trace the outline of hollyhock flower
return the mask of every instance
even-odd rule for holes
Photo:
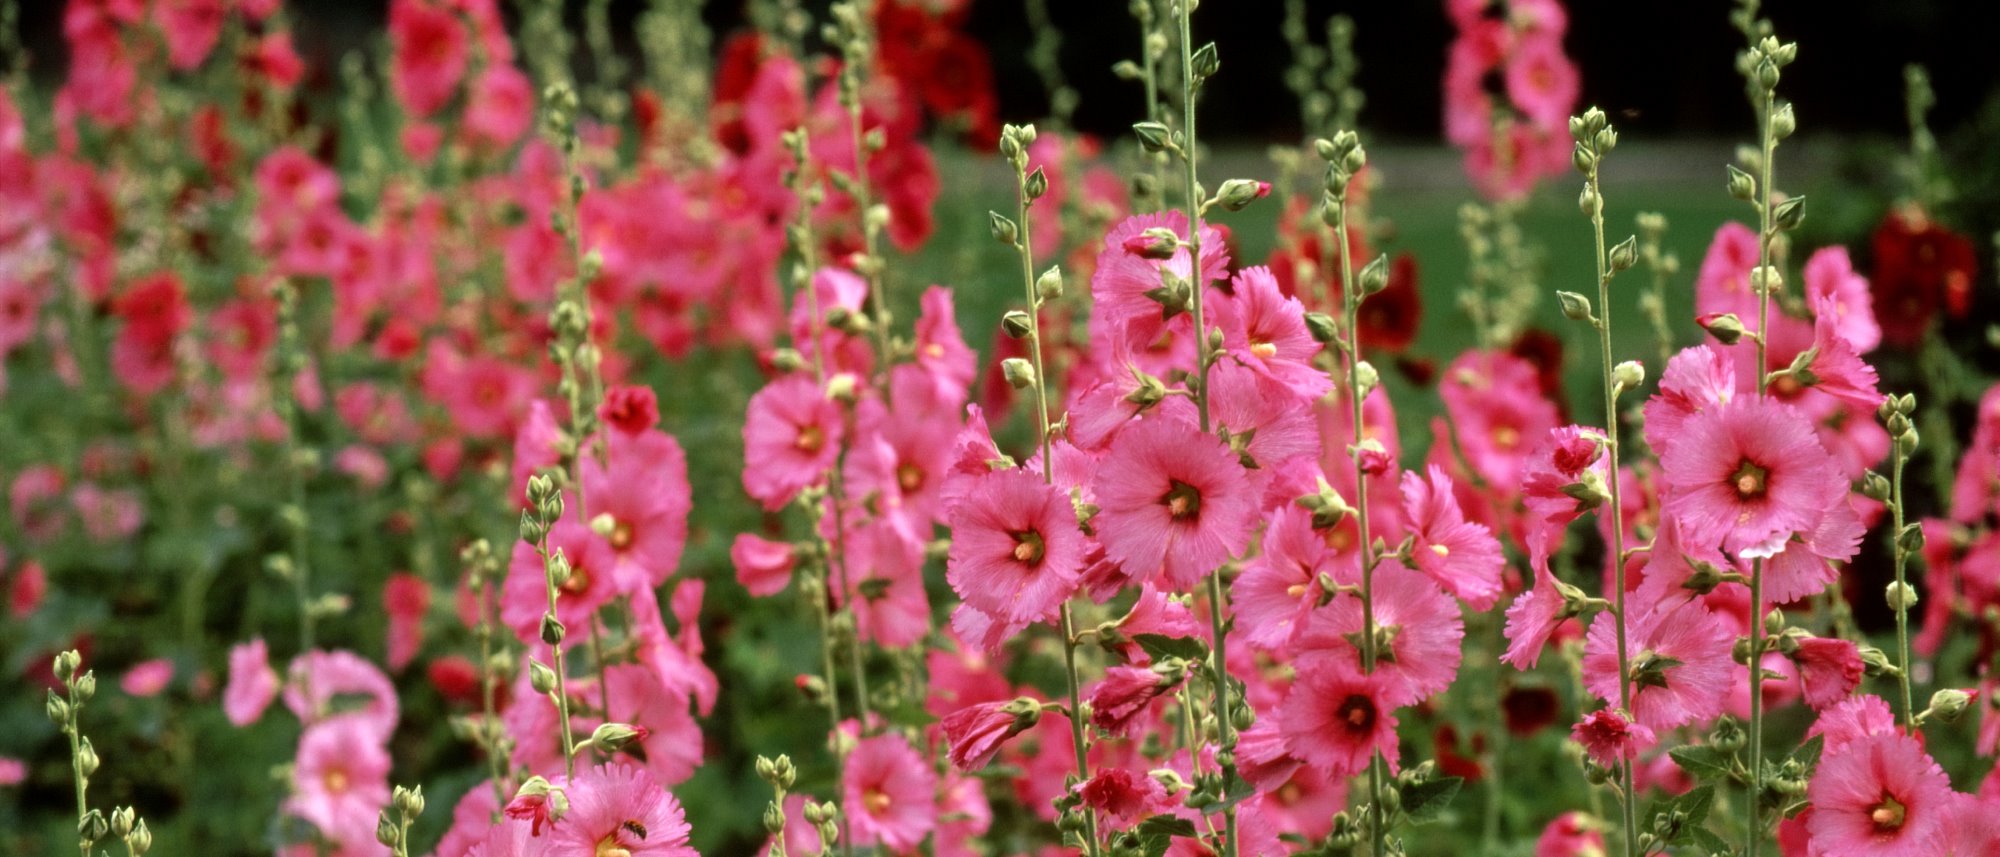
[[[290,90],[300,82],[306,70],[305,63],[298,54],[290,31],[280,30],[265,33],[255,39],[243,62],[246,71],[280,91]]]
[[[172,272],[160,272],[141,279],[130,286],[112,305],[112,312],[124,323],[112,345],[111,366],[119,381],[137,395],[149,396],[160,391],[174,381],[177,371],[173,350],[174,342],[193,320],[193,312],[180,279]]]
[[[1541,393],[1537,367],[1522,358],[1498,352],[1469,351],[1454,360],[1443,373],[1439,391],[1448,419],[1447,430],[1473,471],[1491,485],[1508,487],[1522,484],[1523,470],[1536,441],[1560,425],[1557,407]]]
[[[1648,605],[1628,604],[1631,614],[1626,630],[1631,669],[1630,705],[1634,721],[1656,731],[1704,720],[1718,714],[1731,683],[1733,633],[1710,615],[1706,607],[1691,603],[1651,610]],[[1585,685],[1607,703],[1618,699],[1621,667],[1615,638],[1618,616],[1604,612],[1593,621],[1587,635],[1583,665]]]
[[[568,516],[551,527],[546,538],[547,551],[552,555],[560,550],[570,566],[570,575],[557,586],[556,619],[569,629],[585,629],[596,612],[618,594],[615,557],[608,542]],[[541,623],[549,610],[545,561],[535,545],[517,541],[500,594],[500,619],[528,645],[539,644]],[[572,632],[566,642],[573,645],[580,635]]]
[[[1830,316],[1834,332],[1857,353],[1868,353],[1879,345],[1883,334],[1874,316],[1868,280],[1854,271],[1846,247],[1830,246],[1816,251],[1806,262],[1803,272],[1806,295],[1818,316]]]
[[[1759,240],[1754,230],[1740,222],[1730,221],[1719,227],[1706,251],[1697,276],[1695,309],[1698,314],[1735,313],[1748,332],[1756,332],[1759,315],[1759,299],[1750,282],[1750,275],[1760,259]]]
[[[516,429],[510,473],[513,499],[525,508],[527,480],[543,470],[558,466],[562,462],[559,447],[563,438],[563,433],[555,418],[549,402],[543,399],[535,399],[530,405],[527,414]],[[373,399],[373,395],[359,395],[365,388],[350,387],[335,397],[344,413],[349,391],[355,391],[356,407],[363,407],[362,398]]]
[[[14,572],[9,583],[8,598],[9,613],[15,620],[23,620],[34,614],[42,604],[47,592],[47,580],[45,572],[40,563],[29,560],[22,563]]]
[[[232,647],[229,657],[229,677],[223,693],[223,708],[228,721],[239,727],[247,726],[259,719],[279,690],[279,678],[269,663],[266,645],[262,638],[258,638]]]
[[[527,76],[511,64],[490,64],[471,82],[463,118],[465,135],[474,146],[494,150],[502,150],[516,142],[528,129],[534,117],[535,95]]]
[[[1322,451],[1321,437],[1311,406],[1318,396],[1301,397],[1299,389],[1234,361],[1221,361],[1212,367],[1209,378],[1212,427],[1228,435],[1229,445],[1246,467],[1277,472],[1290,461],[1310,461]]]
[[[1380,661],[1374,665],[1372,678],[1381,700],[1392,708],[1416,703],[1445,689],[1455,676],[1462,656],[1463,625],[1458,605],[1422,575],[1389,561],[1376,570],[1373,577],[1373,617],[1376,627],[1390,639],[1385,651],[1379,647]],[[1359,597],[1342,597],[1315,611],[1294,647],[1300,660],[1328,654],[1358,670],[1363,668],[1362,652],[1356,642],[1366,627]]]
[[[1485,525],[1467,522],[1457,503],[1450,478],[1437,465],[1431,465],[1425,477],[1410,471],[1402,476],[1402,502],[1407,522],[1416,540],[1411,551],[1416,567],[1473,609],[1482,612],[1491,608],[1501,592],[1504,559],[1499,543]]]
[[[405,572],[391,575],[385,585],[382,598],[385,612],[388,617],[388,664],[392,670],[399,671],[413,660],[422,642],[422,620],[429,607],[430,595],[428,584],[418,577]]]
[[[1628,719],[1612,708],[1599,708],[1587,715],[1573,727],[1572,738],[1582,745],[1593,761],[1606,768],[1616,768],[1622,760],[1636,759],[1640,753],[1654,745],[1656,739],[1652,729]]]
[[[387,777],[392,763],[382,741],[386,736],[372,732],[366,722],[355,718],[336,718],[307,726],[300,739],[292,771],[292,793],[284,802],[286,812],[309,821],[329,838],[347,848],[367,849],[375,842],[372,834],[377,815],[391,798]]]
[[[1163,271],[1194,285],[1186,248],[1168,247],[1162,258],[1147,258],[1128,249],[1128,242],[1141,238],[1148,229],[1167,229],[1184,242],[1188,235],[1188,222],[1185,213],[1176,210],[1132,216],[1113,227],[1105,236],[1091,280],[1091,291],[1094,298],[1091,329],[1108,335],[1127,322],[1149,323],[1148,329],[1159,327],[1162,316],[1161,305],[1145,294],[1162,286]],[[1206,222],[1201,226],[1202,266],[1202,286],[1227,279],[1229,260],[1220,231]]]
[[[788,543],[771,541],[750,533],[741,533],[735,538],[730,553],[739,581],[753,596],[768,597],[782,590],[790,582],[795,561],[794,547]]]
[[[1957,318],[1966,312],[1977,270],[1977,251],[1970,240],[1939,225],[1914,205],[1889,211],[1871,239],[1875,263],[1869,283],[1874,291],[1874,310],[1880,322],[1884,342],[1906,348],[1920,342],[1941,307]]]
[[[743,427],[745,453],[744,486],[752,498],[759,500],[767,511],[776,511],[790,502],[801,489],[820,480],[834,463],[841,445],[842,421],[839,406],[825,396],[809,376],[795,375],[772,382],[751,398]]]
[[[599,416],[605,424],[627,435],[639,435],[655,427],[660,419],[656,396],[651,387],[640,385],[617,386],[606,392],[604,401],[599,407]]]
[[[1549,639],[1563,622],[1573,617],[1568,601],[1545,562],[1533,563],[1534,582],[1531,589],[1517,596],[1507,609],[1504,635],[1510,642],[1501,660],[1523,671],[1534,668]]]
[[[1300,397],[1314,399],[1324,394],[1332,385],[1326,374],[1311,364],[1321,347],[1306,329],[1303,306],[1297,298],[1284,296],[1269,267],[1255,266],[1237,272],[1232,282],[1233,299],[1216,303],[1215,323],[1224,331],[1224,346],[1240,363],[1291,388]]]
[[[1176,690],[1186,676],[1160,672],[1150,667],[1120,665],[1107,668],[1104,677],[1089,694],[1090,718],[1093,725],[1109,733],[1129,735],[1137,724],[1137,720],[1155,700]]]
[[[0,757],[0,787],[9,787],[18,785],[26,779],[27,769],[25,763],[19,759],[8,757]]]
[[[905,371],[892,383],[897,406],[893,412],[874,400],[862,401],[858,407],[854,446],[847,459],[847,491],[854,496],[872,495],[882,514],[896,516],[912,529],[927,532],[930,525],[943,517],[939,515],[952,462],[953,447],[960,424],[946,415],[957,403],[930,408],[909,390],[914,377]]]
[[[1392,773],[1398,769],[1397,722],[1385,700],[1386,685],[1380,674],[1365,674],[1344,658],[1318,658],[1300,664],[1298,679],[1278,710],[1278,723],[1293,755],[1307,764],[1328,769],[1333,776],[1351,776],[1366,769],[1374,755],[1380,752]]]
[[[843,775],[843,805],[853,842],[859,846],[880,845],[892,853],[912,851],[933,831],[937,819],[935,809],[936,777],[927,761],[900,734],[891,733],[860,739],[847,759]]]
[[[1837,573],[1829,561],[1848,561],[1857,554],[1866,529],[1847,497],[1841,497],[1830,506],[1811,530],[1796,535],[1785,542],[1781,550],[1765,563],[1763,597],[1772,603],[1783,603],[1821,592],[1837,579]]]
[[[1797,664],[1806,703],[1816,710],[1822,710],[1848,697],[1860,685],[1865,667],[1855,642],[1836,638],[1807,637],[1798,640],[1798,648],[1791,656]]]
[[[121,678],[120,687],[128,695],[141,698],[155,696],[162,692],[171,681],[174,674],[174,666],[171,660],[162,658],[144,661],[131,667]]]
[[[470,60],[469,37],[457,14],[448,8],[423,0],[399,0],[391,4],[388,27],[392,54],[390,83],[399,101],[417,118],[427,117],[441,109],[453,96]]]
[[[482,691],[479,671],[468,658],[457,655],[448,655],[431,660],[426,667],[425,675],[430,684],[448,703],[464,706],[475,706],[479,704]],[[496,689],[505,692],[504,687]]]
[[[1644,435],[1655,453],[1663,453],[1673,440],[1681,435],[1682,429],[1689,419],[1706,410],[1727,404],[1738,391],[1734,363],[1717,347],[1702,345],[1681,350],[1670,359],[1661,377],[1659,391],[1644,404]]]
[[[399,713],[398,699],[390,679],[371,662],[351,652],[314,650],[295,658],[290,667],[290,676],[283,689],[283,698],[288,708],[306,724],[329,723],[354,720],[377,741],[386,741],[395,728]]]
[[[951,289],[941,286],[931,286],[921,296],[921,312],[914,327],[916,364],[931,383],[934,401],[957,404],[965,400],[976,373],[976,354],[965,344],[956,320]]]
[[[1536,36],[1521,39],[1517,42],[1504,70],[1506,90],[1513,104],[1535,124],[1546,127],[1561,125],[1576,106],[1580,85],[1578,69],[1563,52],[1560,36]]]
[[[1536,843],[1534,857],[1597,857],[1609,853],[1599,823],[1589,815],[1578,811],[1571,811],[1557,817],[1546,826]]]
[[[844,548],[845,568],[834,566],[834,583],[846,582],[836,597],[837,605],[851,605],[859,636],[890,648],[914,645],[930,631],[930,604],[923,581],[924,543],[891,519],[878,519],[854,528],[838,539],[827,537]],[[833,529],[829,514],[822,531]]]
[[[673,437],[654,430],[636,434],[613,433],[607,438],[605,459],[586,454],[580,455],[579,470],[591,518],[590,527],[610,546],[620,587],[628,592],[644,585],[660,586],[676,571],[687,537],[688,517],[692,504],[685,454]]]
[[[1818,853],[1873,857],[1941,853],[1949,833],[1954,797],[1947,776],[1916,739],[1896,732],[1874,734],[1825,753],[1808,785],[1807,795],[1814,809],[1807,828]]]
[[[1815,318],[1812,345],[1814,355],[1803,372],[1795,377],[1798,382],[1860,408],[1873,409],[1881,403],[1883,396],[1877,389],[1878,377],[1876,371],[1860,357],[1858,351],[1840,331],[1838,311],[1831,298],[1821,298],[1814,301]]]
[[[1685,539],[1696,544],[1719,544],[1738,555],[1771,556],[1791,535],[1812,530],[1831,499],[1845,496],[1845,481],[1818,441],[1810,424],[1791,406],[1754,398],[1699,413],[1685,422],[1680,438],[1663,452],[1661,466],[1669,493],[1661,511],[1681,522]]]
[[[486,840],[489,831],[497,827],[513,825],[504,823],[496,825],[495,818],[503,808],[490,780],[476,783],[453,805],[451,826],[447,829],[433,853],[437,857],[464,857]]]
[[[970,705],[945,716],[940,723],[949,747],[949,757],[952,764],[961,770],[971,772],[983,767],[999,752],[1005,741],[1035,725],[1039,718],[1040,704],[1032,698],[1024,697],[1006,702],[989,702]]]
[[[223,0],[165,0],[152,9],[155,22],[166,38],[169,64],[176,70],[188,71],[200,66],[219,39],[222,25],[229,11]]]
[[[1877,696],[1868,695],[1844,699],[1820,711],[1818,718],[1807,732],[1807,737],[1821,737],[1823,741],[1823,753],[1834,754],[1850,744],[1873,735],[1897,731],[1896,719],[1886,702]]]
[[[1160,782],[1142,773],[1135,773],[1123,767],[1107,767],[1098,771],[1089,779],[1074,786],[1072,790],[1085,805],[1095,810],[1105,818],[1110,829],[1121,829],[1130,827],[1146,817],[1169,810],[1176,804]]]
[[[1237,619],[1237,632],[1250,646],[1274,651],[1285,646],[1305,623],[1323,594],[1317,575],[1334,572],[1334,558],[1324,539],[1311,525],[1311,513],[1292,504],[1275,511],[1263,535],[1260,551],[1245,563],[1244,568],[1231,584],[1232,605]]]
[[[1255,492],[1241,465],[1227,447],[1188,424],[1164,420],[1145,420],[1127,427],[1100,464],[1096,489],[1100,512],[1093,524],[1109,556],[1137,580],[1146,581],[1163,572],[1168,583],[1177,590],[1192,589],[1205,575],[1245,549],[1256,512]]]
[[[1076,516],[1068,495],[1025,468],[994,471],[978,479],[963,502],[954,507],[951,521],[952,537],[947,563],[947,581],[968,605],[1008,620],[1033,622],[1047,618],[1073,593],[1082,565],[1086,539],[1076,525]]]
[[[570,809],[550,828],[548,854],[552,857],[635,857],[655,855],[662,857],[699,857],[688,841],[691,830],[679,801],[642,769],[616,762],[581,771],[564,789]]]
[[[1165,395],[1166,387],[1160,380],[1141,369],[1129,354],[1123,353],[1119,343],[1113,343],[1112,369],[1101,379],[1083,388],[1075,394],[1069,408],[1070,417],[1067,438],[1079,448],[1094,452],[1102,450],[1126,424],[1142,416],[1156,415],[1160,418],[1192,422],[1196,417],[1195,406],[1186,397]]]

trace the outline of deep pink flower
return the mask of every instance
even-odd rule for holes
[[[1252,646],[1268,650],[1283,648],[1304,624],[1323,594],[1317,575],[1334,572],[1334,556],[1319,532],[1311,527],[1311,512],[1290,504],[1274,512],[1262,538],[1261,549],[1245,563],[1244,568],[1231,584],[1232,605],[1237,619],[1237,633]]]
[[[1861,408],[1872,410],[1882,402],[1884,396],[1877,390],[1878,378],[1876,370],[1861,358],[1858,350],[1841,330],[1839,312],[1832,297],[1814,299],[1813,347],[1815,353],[1805,370],[1807,374],[1796,379],[1814,389]]]
[[[1856,644],[1851,641],[1835,638],[1808,637],[1798,640],[1798,648],[1792,655],[1798,666],[1804,697],[1808,705],[1818,711],[1849,697],[1860,684],[1865,668]]]
[[[1808,737],[1821,737],[1823,741],[1823,753],[1831,754],[1851,743],[1873,735],[1892,732],[1897,729],[1896,720],[1887,703],[1878,696],[1866,695],[1842,700],[1820,711],[1819,716],[1807,733]]]
[[[843,807],[855,845],[861,846],[881,845],[893,854],[913,851],[935,828],[937,779],[928,762],[900,734],[891,733],[860,739],[847,759],[843,777]]]
[[[1094,726],[1114,734],[1130,734],[1138,723],[1140,718],[1154,701],[1175,691],[1182,682],[1173,676],[1160,673],[1149,667],[1119,665],[1107,668],[1104,677],[1089,693],[1090,719]]]
[[[1663,454],[1689,419],[1708,409],[1724,405],[1737,395],[1738,388],[1734,364],[1717,346],[1701,345],[1681,350],[1670,358],[1662,375],[1658,394],[1648,399],[1644,406],[1644,435],[1656,454]]]
[[[1894,731],[1865,736],[1836,750],[1828,749],[1809,782],[1807,793],[1814,812],[1807,826],[1817,853],[1849,857],[1900,857],[1904,855],[1942,853],[1948,835],[1955,796],[1943,771],[1915,738]]]
[[[1656,731],[1704,720],[1720,712],[1732,680],[1731,650],[1736,636],[1699,604],[1662,605],[1657,609],[1630,601],[1631,616],[1626,629],[1632,677],[1630,693],[1634,721]],[[1584,681],[1591,691],[1610,704],[1619,700],[1620,666],[1615,637],[1618,617],[1609,612],[1598,615],[1587,634],[1583,664]]]
[[[189,71],[201,65],[217,42],[229,8],[223,0],[162,0],[153,8],[154,20],[166,37],[169,62],[177,71]]]
[[[598,414],[605,424],[627,435],[637,435],[654,428],[660,419],[656,395],[650,386],[639,385],[617,386],[606,392],[604,401],[599,407]]]
[[[1108,555],[1136,580],[1149,581],[1162,572],[1172,588],[1186,591],[1246,547],[1257,509],[1255,492],[1238,458],[1216,439],[1202,434],[1193,426],[1172,420],[1143,420],[1123,430],[1099,466],[1096,493],[1101,512],[1093,522]]]
[[[691,830],[678,800],[642,769],[616,762],[579,773],[564,789],[570,809],[552,826],[547,854],[551,857],[699,857],[688,841]]]
[[[1560,35],[1533,35],[1518,40],[1504,70],[1507,93],[1513,104],[1535,124],[1546,127],[1560,126],[1576,106],[1580,87],[1577,66],[1563,53]]]
[[[1373,618],[1378,630],[1384,628],[1390,642],[1370,677],[1379,689],[1379,699],[1392,708],[1416,703],[1445,689],[1456,675],[1462,656],[1463,625],[1458,604],[1425,576],[1389,561],[1376,569],[1373,578]],[[1300,661],[1329,655],[1358,670],[1363,669],[1361,648],[1357,644],[1366,627],[1359,597],[1337,597],[1330,605],[1317,609],[1293,647]]]
[[[810,377],[794,374],[771,383],[752,397],[746,414],[743,431],[745,454],[744,487],[751,497],[760,501],[766,510],[775,511],[790,502],[801,489],[820,480],[835,462],[842,440],[842,421],[839,407],[822,393]]]
[[[241,728],[255,722],[278,693],[279,687],[278,676],[270,666],[265,643],[261,637],[232,647],[229,657],[230,671],[223,695],[223,708],[228,721]]]
[[[1311,364],[1321,345],[1312,338],[1304,322],[1304,306],[1297,298],[1284,295],[1269,267],[1257,266],[1242,269],[1232,278],[1233,299],[1216,303],[1215,323],[1224,331],[1224,346],[1239,363],[1283,384],[1301,398],[1316,399],[1332,386],[1328,376]]]
[[[1631,721],[1611,708],[1599,708],[1587,715],[1573,727],[1572,737],[1583,746],[1593,761],[1606,768],[1616,768],[1622,760],[1636,759],[1639,753],[1653,746],[1656,740],[1653,731],[1645,726]]]
[[[1546,563],[1536,563],[1534,569],[1534,581],[1531,589],[1518,595],[1507,609],[1504,634],[1510,643],[1501,660],[1522,670],[1533,669],[1548,640],[1568,617],[1567,603]]]
[[[1374,755],[1380,752],[1392,772],[1398,769],[1397,721],[1385,700],[1385,683],[1380,675],[1363,674],[1347,659],[1319,658],[1300,664],[1298,679],[1278,710],[1278,723],[1293,755],[1308,764],[1326,768],[1335,776],[1348,777],[1366,769]]]
[[[1437,465],[1428,467],[1427,478],[1410,471],[1402,476],[1402,500],[1407,523],[1415,538],[1412,552],[1416,567],[1476,611],[1490,610],[1501,592],[1501,576],[1505,562],[1500,545],[1486,525],[1467,522],[1453,492],[1452,480]]]
[[[1759,302],[1750,282],[1750,274],[1758,264],[1760,249],[1755,231],[1739,222],[1729,221],[1718,228],[1705,254],[1697,275],[1695,311],[1699,314],[1735,313],[1747,332],[1757,332]]]
[[[502,150],[519,140],[533,122],[536,100],[532,85],[525,74],[511,64],[496,63],[487,65],[483,72],[471,82],[463,119],[463,129],[469,141],[476,147],[494,151]]]
[[[1847,486],[1841,473],[1820,444],[1809,422],[1792,407],[1761,399],[1739,399],[1726,406],[1706,410],[1685,421],[1679,439],[1666,448],[1660,460],[1668,493],[1661,512],[1680,521],[1683,538],[1697,545],[1719,545],[1735,555],[1773,556],[1791,536],[1814,529],[1832,500],[1844,498]]]
[[[1153,227],[1168,229],[1184,241],[1188,233],[1188,222],[1184,213],[1176,210],[1132,216],[1113,227],[1105,236],[1091,280],[1091,292],[1095,299],[1091,309],[1092,330],[1099,335],[1113,336],[1128,323],[1150,330],[1162,328],[1162,307],[1145,294],[1162,286],[1162,272],[1168,272],[1197,288],[1227,279],[1229,258],[1220,232],[1212,225],[1204,222],[1201,229],[1202,284],[1195,284],[1185,248],[1169,248],[1164,259],[1149,258],[1126,249],[1129,242]]]
[[[19,759],[8,757],[0,757],[0,787],[9,787],[17,785],[25,780],[27,771],[25,763]]]
[[[1600,824],[1587,814],[1579,811],[1572,811],[1563,814],[1550,822],[1537,840],[1534,857],[1598,857],[1608,853]]]
[[[385,612],[388,618],[387,663],[391,670],[399,671],[414,659],[422,642],[424,617],[429,608],[430,592],[428,584],[421,578],[406,572],[391,575],[385,585],[382,598]]]
[[[1854,270],[1846,247],[1830,246],[1816,251],[1805,263],[1803,273],[1806,295],[1818,316],[1829,316],[1834,331],[1857,353],[1868,353],[1879,345],[1883,334],[1873,312],[1873,301],[1868,280]]]
[[[1023,698],[1004,702],[983,702],[961,708],[945,716],[940,723],[949,747],[949,757],[952,764],[961,770],[971,772],[983,767],[997,754],[1007,740],[1033,726],[1038,721],[1040,706],[1033,699]]]
[[[788,543],[771,541],[750,533],[738,534],[731,547],[731,559],[737,573],[737,579],[753,596],[768,597],[784,589],[790,582],[795,561],[793,546]]]
[[[389,31],[392,53],[391,86],[403,106],[418,118],[426,117],[442,108],[453,96],[470,60],[470,39],[457,14],[442,5],[422,0],[399,0],[390,6]]]
[[[1127,828],[1147,817],[1170,809],[1175,804],[1160,782],[1142,773],[1136,773],[1123,767],[1107,767],[1098,771],[1088,780],[1074,786],[1073,791],[1085,805],[1095,810],[1107,819],[1110,830]]]
[[[591,527],[610,548],[620,589],[629,592],[664,584],[678,566],[687,537],[688,516],[693,505],[685,455],[673,437],[655,430],[632,434],[612,432],[605,437],[606,453],[603,462],[585,452],[579,465]]]
[[[558,521],[545,538],[549,554],[560,551],[570,566],[570,576],[557,586],[556,616],[570,632],[564,642],[573,646],[596,612],[617,595],[616,558],[609,544],[571,516]],[[542,617],[549,612],[546,563],[536,547],[525,542],[517,542],[500,595],[501,620],[526,643],[539,646]]]
[[[387,778],[392,762],[382,743],[385,736],[372,732],[366,722],[352,717],[338,717],[307,726],[301,737],[293,765],[292,794],[284,803],[288,813],[307,820],[332,841],[359,852],[374,847],[373,829],[378,812],[388,804],[391,796]]]
[[[1085,543],[1068,494],[1042,481],[1039,474],[1021,467],[995,471],[979,478],[951,515],[952,539],[947,564],[947,581],[966,602],[985,612],[1017,623],[1046,620],[1073,593],[1082,565]]]

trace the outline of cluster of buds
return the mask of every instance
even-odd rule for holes
[[[1314,142],[1315,153],[1327,164],[1324,183],[1325,203],[1322,208],[1327,212],[1335,211],[1345,201],[1351,181],[1366,166],[1366,153],[1354,131],[1344,130],[1335,134],[1331,139],[1321,138]],[[1331,214],[1322,213],[1328,226],[1336,226]]]
[[[784,833],[787,822],[783,807],[786,796],[796,781],[796,769],[788,755],[781,754],[775,759],[759,755],[755,762],[755,769],[758,775],[772,787],[774,794],[773,800],[764,809],[762,819],[766,832],[773,838],[769,853],[770,857],[787,857]]]
[[[390,849],[394,857],[409,857],[408,839],[409,829],[426,806],[421,787],[396,786],[393,791],[391,805],[382,809],[379,814],[376,830],[376,841]]]
[[[138,818],[132,807],[115,808],[108,820],[101,811],[87,806],[86,796],[90,777],[99,769],[101,761],[88,737],[80,733],[80,711],[95,696],[96,680],[92,671],[81,671],[81,654],[75,650],[65,650],[54,659],[53,672],[66,691],[60,696],[52,689],[47,694],[46,714],[69,740],[78,801],[77,829],[80,852],[88,856],[96,843],[113,836],[126,845],[129,857],[138,857],[150,849],[152,836],[144,821]]]

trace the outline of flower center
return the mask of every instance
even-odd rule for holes
[[[891,797],[884,791],[878,788],[872,788],[865,791],[863,803],[870,813],[879,816],[888,810],[892,803]]]
[[[1045,555],[1045,543],[1043,537],[1036,531],[1028,530],[1011,534],[1015,541],[1015,545],[1011,553],[1014,559],[1022,563],[1032,565],[1038,564]]]
[[[1768,488],[1768,470],[1744,458],[1730,478],[1732,486],[1740,499],[1748,500],[1762,497]]]
[[[912,463],[903,463],[898,466],[896,472],[897,485],[906,493],[915,492],[925,484],[925,473],[922,468]]]
[[[1277,350],[1275,343],[1265,342],[1255,342],[1250,345],[1250,350],[1252,354],[1262,359],[1270,359],[1276,356]]]
[[[1450,553],[1450,549],[1444,544],[1438,543],[1430,545],[1430,550],[1441,558],[1448,557]]]
[[[1520,443],[1520,433],[1516,428],[1502,425],[1494,429],[1492,433],[1492,438],[1496,445],[1503,449],[1512,449]]]
[[[559,587],[566,594],[577,595],[587,591],[592,583],[592,579],[588,571],[581,565],[573,565],[570,574]]]
[[[1287,588],[1286,593],[1289,597],[1296,599],[1302,597],[1307,588],[1306,583],[1299,583],[1291,585]]]
[[[631,851],[619,842],[617,834],[615,831],[599,841],[594,852],[594,857],[631,857]]]
[[[1172,480],[1170,488],[1162,497],[1161,503],[1167,507],[1171,516],[1176,520],[1187,520],[1199,517],[1201,498],[1199,490],[1193,486],[1178,480]]]
[[[1876,805],[1870,813],[1870,819],[1878,833],[1890,833],[1900,830],[1906,822],[1907,807],[1891,795],[1884,793],[1881,797],[1881,802]]]
[[[1376,715],[1375,703],[1369,696],[1361,694],[1352,694],[1343,701],[1337,711],[1338,719],[1352,731],[1368,731],[1372,728]]]
[[[634,539],[634,528],[630,522],[621,520],[614,525],[609,537],[609,542],[614,549],[623,550],[630,546]]]
[[[825,444],[825,434],[822,428],[816,425],[808,425],[800,428],[793,444],[796,450],[809,454],[817,453]]]
[[[333,769],[325,772],[322,777],[322,783],[325,790],[332,794],[342,794],[348,789],[350,782],[348,775],[343,770]]]

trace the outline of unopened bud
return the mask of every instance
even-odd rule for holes
[[[413,787],[398,786],[393,790],[392,803],[406,818],[413,818],[421,815],[426,807],[426,803],[420,785]]]
[[[1024,189],[1029,200],[1037,200],[1048,192],[1048,182],[1043,168],[1038,167],[1027,176],[1024,183]]]
[[[1034,319],[1027,312],[1020,310],[1012,310],[1003,315],[1001,326],[1005,335],[1016,340],[1027,338],[1034,331]]]
[[[125,840],[128,848],[135,857],[142,855],[149,851],[152,844],[153,838],[144,819],[138,819],[132,832]]]
[[[596,728],[589,740],[590,745],[607,752],[615,752],[624,748],[636,740],[643,740],[647,732],[643,728],[621,723],[605,723]]]
[[[1636,264],[1638,256],[1636,236],[1629,236],[1626,240],[1613,247],[1608,253],[1608,262],[1613,272],[1620,272],[1629,269]]]
[[[1617,364],[1613,371],[1613,383],[1619,390],[1634,390],[1643,385],[1645,380],[1645,371],[1642,364],[1636,361],[1627,361]]]
[[[1591,303],[1588,298],[1581,294],[1567,291],[1558,291],[1557,296],[1563,315],[1567,318],[1574,321],[1590,321],[1594,319]]]
[[[1019,232],[1017,225],[1010,219],[997,212],[989,211],[989,228],[994,239],[1005,245],[1012,246],[1017,245]]]
[[[376,840],[383,846],[394,849],[399,845],[401,838],[401,831],[396,821],[392,818],[389,810],[385,808],[379,812],[375,834]]]
[[[1059,266],[1052,266],[1042,273],[1036,281],[1035,286],[1037,297],[1044,301],[1050,301],[1058,299],[1063,295],[1064,289],[1063,275]]]
[[[1388,258],[1386,254],[1378,256],[1364,267],[1359,276],[1361,291],[1364,296],[1373,295],[1382,291],[1387,287],[1389,276]]]
[[[1773,224],[1780,231],[1789,231],[1796,230],[1802,223],[1805,216],[1805,196],[1794,196],[1775,206],[1773,213]]]
[[[536,693],[546,695],[554,692],[557,686],[557,676],[551,668],[534,659],[530,659],[529,664],[530,669],[531,687]]]
[[[1170,131],[1162,122],[1138,122],[1132,127],[1143,149],[1150,154],[1165,151],[1170,143]]]
[[[1730,196],[1740,201],[1750,201],[1756,196],[1756,179],[1747,172],[1733,165],[1726,165],[1728,178],[1727,187]]]
[[[1003,374],[1008,383],[1016,389],[1026,389],[1035,385],[1035,374],[1032,364],[1024,358],[1007,358],[1002,363]]]
[[[1271,191],[1271,185],[1267,182],[1245,179],[1230,179],[1222,184],[1216,198],[1219,204],[1228,211],[1240,211],[1256,200],[1268,196]]]
[[[1894,610],[1903,611],[1914,607],[1918,601],[1918,596],[1915,589],[1905,582],[1896,581],[1890,583],[1886,588],[1885,596],[1889,607]]]
[[[1709,313],[1697,317],[1698,324],[1719,342],[1725,345],[1734,345],[1743,337],[1746,331],[1738,317],[1733,313]]]
[[[1927,722],[1934,721],[1947,724],[1954,722],[1965,712],[1969,705],[1971,697],[1966,691],[1955,689],[1945,689],[1935,692],[1930,701],[1928,709],[1920,716]]]
[[[130,835],[136,817],[134,811],[130,806],[115,808],[110,817],[110,833],[121,840]]]
[[[1338,325],[1330,315],[1318,312],[1307,312],[1305,316],[1305,323],[1310,334],[1314,340],[1323,344],[1330,344],[1336,341],[1339,335]]]

